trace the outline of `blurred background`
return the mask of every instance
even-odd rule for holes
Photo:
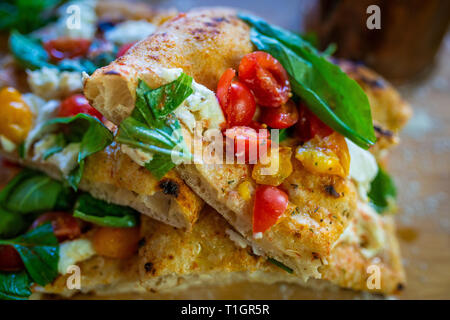
[[[389,168],[395,178],[399,195],[398,230],[408,282],[401,299],[450,299],[450,202],[449,198],[450,182],[450,63],[450,36],[448,29],[450,18],[450,0],[263,0],[255,1],[231,0],[161,0],[151,2],[163,7],[175,7],[181,11],[201,6],[220,5],[236,7],[251,11],[278,25],[298,32],[315,35],[321,49],[334,42],[337,46],[337,56],[365,63],[395,84],[405,98],[412,106],[415,114],[401,134],[401,143],[393,152],[389,161]],[[217,295],[224,298],[335,298],[362,297],[349,292],[329,293],[311,293],[292,286],[263,286],[244,284],[239,290],[219,289],[212,291],[207,288],[196,292],[199,298],[210,295]],[[381,20],[381,29],[369,30],[366,26],[368,5],[379,5]]]

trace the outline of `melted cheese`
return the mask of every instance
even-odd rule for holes
[[[65,242],[60,245],[59,259],[58,264],[58,270],[60,274],[66,274],[68,267],[70,266],[86,260],[90,258],[96,254],[91,241],[86,239],[76,239],[78,240],[69,241]]]
[[[373,155],[368,151],[361,148],[348,139],[346,139],[350,155],[350,176],[355,182],[357,184],[358,192],[362,200],[368,201],[367,194],[370,190],[370,185],[373,180],[376,176],[378,171],[378,166],[376,161]]]
[[[204,129],[219,129],[220,127],[225,121],[224,115],[214,92],[202,85],[197,83],[193,79],[191,87],[193,89],[193,93],[174,111],[178,119],[193,133],[196,124],[201,124]],[[162,79],[167,83],[175,80],[180,76],[183,71],[181,68],[174,68],[170,69],[166,68],[159,68],[154,70],[158,75]]]
[[[29,107],[33,114],[34,118],[33,127],[29,133],[25,141],[25,151],[27,152],[34,141],[41,137],[46,133],[52,132],[57,126],[46,126],[44,129],[44,123],[48,120],[55,117],[59,109],[59,102],[55,100],[46,101],[38,96],[32,93],[22,94],[22,97]]]
[[[144,20],[140,20],[136,21],[128,21],[118,24],[113,28],[109,30],[105,33],[105,37],[108,41],[113,42],[118,45],[123,45],[129,43],[135,42],[141,40],[145,38],[156,30],[156,26]]]
[[[150,162],[153,158],[153,154],[149,152],[146,152],[140,149],[130,147],[122,143],[121,147],[121,151],[126,154],[135,162],[141,166],[145,166],[146,163]]]
[[[72,93],[81,92],[82,88],[82,78],[81,73],[77,72],[60,71],[56,68],[52,68],[42,67],[44,68],[33,71],[27,70],[27,80],[32,92],[36,95],[44,99],[55,99],[67,96]]]

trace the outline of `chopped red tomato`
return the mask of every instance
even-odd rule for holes
[[[299,119],[296,126],[299,137],[302,141],[307,141],[311,139],[316,135],[323,138],[333,133],[333,130],[324,123],[315,115],[308,109],[304,103],[301,103],[299,107]]]
[[[23,262],[19,254],[13,246],[7,245],[0,245],[0,271],[7,271],[9,272],[23,270],[24,266]]]
[[[290,85],[287,72],[280,63],[276,59],[266,52],[257,51],[246,55],[241,61],[239,67],[239,79],[249,87],[255,95],[257,103],[262,106],[269,107],[278,107],[287,102],[290,96]]]
[[[93,245],[96,253],[102,256],[119,259],[124,259],[133,256],[138,249],[140,237],[139,227],[126,228],[99,227],[95,232],[93,238]]]
[[[81,94],[76,94],[67,98],[61,102],[60,108],[58,116],[61,117],[66,117],[73,116],[77,114],[82,113],[90,115],[97,118],[101,121],[104,119],[101,113],[91,106],[85,96]]]
[[[136,42],[130,42],[132,43],[125,44],[120,47],[117,53],[116,59],[117,58],[118,58],[124,55]]]
[[[262,156],[266,155],[271,146],[271,142],[268,130],[259,130],[258,132],[254,129],[249,127],[243,126],[236,126],[225,131],[226,143],[232,143],[234,147],[234,152],[239,162],[252,163],[256,163],[258,159]]]
[[[289,101],[278,108],[262,108],[261,113],[262,111],[261,121],[266,124],[271,128],[280,129],[288,128],[294,125],[298,120],[298,114],[297,107],[293,101],[289,99]]]
[[[259,185],[256,190],[254,203],[253,216],[253,235],[260,232],[263,233],[269,229],[275,224],[286,209],[288,205],[288,195],[283,191],[277,187],[265,185]]]
[[[81,229],[77,219],[72,216],[71,214],[63,212],[50,212],[42,215],[37,218],[33,223],[30,228],[33,229],[47,222],[51,222],[55,236],[57,237],[59,242],[62,242],[66,240],[70,240],[78,238],[81,234]]]
[[[44,43],[44,47],[47,52],[52,60],[56,61],[60,61],[64,59],[70,59],[82,56],[86,56],[89,50],[90,44],[91,44],[90,40],[81,38],[58,38],[56,39],[50,40]]]
[[[219,81],[217,92],[217,96],[227,121],[227,125],[228,127],[249,125],[256,110],[256,105],[254,97],[251,91],[242,83],[238,81],[232,81],[235,75],[235,71],[229,67],[224,73]]]

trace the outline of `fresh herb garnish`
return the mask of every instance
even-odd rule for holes
[[[102,226],[122,228],[137,226],[139,213],[131,208],[108,203],[94,198],[88,194],[83,194],[78,197],[75,207],[74,217]]]
[[[31,295],[30,284],[30,280],[28,274],[24,271],[19,272],[0,272],[0,300],[25,300]]]
[[[120,126],[117,141],[121,143],[153,154],[153,158],[145,166],[154,176],[160,179],[176,165],[172,160],[172,155],[181,158],[191,157],[189,153],[182,148],[179,150],[183,142],[183,138],[181,134],[181,127],[173,112],[193,91],[191,87],[192,78],[183,73],[177,79],[156,89],[152,89],[143,81],[140,79],[136,91],[136,105],[131,116],[125,119]]]
[[[53,232],[53,229],[50,223],[46,223],[14,239],[0,240],[0,245],[10,245],[14,247],[21,257],[27,271],[33,281],[43,286],[53,281],[58,275],[57,267],[59,258],[59,246],[58,241]]]
[[[395,209],[395,202],[397,194],[395,185],[393,180],[387,172],[385,172],[379,165],[379,169],[377,175],[371,184],[370,190],[368,194],[369,200],[370,198],[370,203],[378,213],[382,213],[391,210]]]
[[[61,150],[67,143],[80,142],[80,150],[78,156],[78,166],[72,170],[67,178],[69,184],[74,190],[78,190],[78,185],[81,180],[84,168],[85,159],[89,156],[104,149],[107,146],[113,142],[113,134],[96,118],[86,114],[80,113],[74,116],[62,118],[56,118],[48,120],[44,126],[50,126],[56,124],[63,124],[69,127],[68,131],[63,137],[59,136],[56,140],[55,144],[45,152],[45,156],[49,156]]]
[[[85,72],[91,74],[97,69],[107,64],[113,60],[113,56],[104,54],[97,59],[91,60],[85,58],[65,59],[56,64],[51,61],[48,54],[38,39],[35,39],[30,36],[21,34],[17,31],[12,31],[9,40],[9,44],[10,50],[17,61],[25,68],[33,70],[45,67],[52,68],[56,68],[61,71]]]
[[[45,67],[56,67],[49,63],[49,57],[46,51],[38,40],[34,39],[29,36],[23,35],[16,31],[12,31],[9,38],[9,47],[11,52],[17,61],[24,67],[31,70],[39,69]]]
[[[40,212],[52,210],[55,206],[59,195],[63,188],[62,184],[54,180],[43,174],[26,170],[24,170],[15,177],[12,184],[8,185],[8,187],[13,187],[8,193],[3,195],[3,191],[9,191],[6,187],[2,192],[2,200],[0,204],[4,209],[21,214],[26,214],[36,212]]]
[[[23,33],[27,33],[39,28],[52,21],[55,17],[53,13],[54,9],[63,1],[59,0],[3,0],[0,4],[0,30],[7,30],[16,29]]]
[[[277,260],[272,258],[268,258],[267,261],[282,269],[287,272],[292,274],[294,272],[293,269],[290,268],[285,265]]]
[[[251,26],[251,40],[258,49],[269,53],[279,61],[289,74],[291,86],[294,93],[305,101],[308,107],[315,114],[325,123],[333,129],[347,137],[361,147],[366,149],[376,141],[368,98],[357,82],[348,77],[339,67],[326,59],[326,55],[320,53],[308,42],[304,40],[298,35],[278,27],[273,26],[255,16],[244,14],[238,16]]]

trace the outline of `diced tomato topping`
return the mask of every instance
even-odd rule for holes
[[[256,110],[256,105],[254,97],[251,91],[242,83],[238,81],[232,81],[235,75],[235,71],[229,67],[224,73],[219,81],[217,91],[217,96],[227,121],[227,125],[228,127],[248,125],[251,122]]]
[[[308,109],[304,103],[301,103],[299,107],[299,119],[296,126],[299,137],[302,141],[307,141],[311,139],[316,135],[323,138],[333,133],[333,130],[324,123],[315,115]]]
[[[33,229],[38,227],[46,222],[51,222],[55,236],[57,237],[59,242],[62,242],[66,240],[70,240],[78,238],[81,234],[81,229],[78,220],[68,213],[62,212],[50,212],[42,215],[37,218],[33,223],[30,228]]]
[[[140,237],[139,227],[127,228],[100,227],[95,231],[93,238],[93,245],[95,250],[99,255],[112,258],[123,259],[131,257],[138,249]]]
[[[130,42],[132,43],[125,44],[120,47],[117,53],[116,59],[117,58],[118,58],[124,55],[136,42]]]
[[[271,128],[280,129],[288,128],[292,126],[297,122],[299,117],[297,107],[293,101],[289,100],[288,102],[277,108],[262,108],[261,121],[266,124]]]
[[[0,271],[7,271],[9,272],[23,270],[24,266],[23,262],[19,254],[13,246],[7,245],[0,245]]]
[[[288,195],[283,191],[277,187],[265,185],[259,185],[256,190],[254,203],[253,216],[253,235],[260,232],[263,233],[269,229],[275,224],[286,209],[288,205]]]
[[[44,47],[47,52],[52,60],[56,61],[60,61],[64,59],[70,59],[87,55],[91,43],[90,40],[81,38],[59,38],[51,40],[44,43]]]
[[[276,59],[266,52],[257,51],[246,55],[241,61],[239,67],[239,79],[249,87],[255,95],[257,103],[262,106],[269,107],[278,107],[287,102],[290,96],[290,85],[288,75],[284,68]]]
[[[90,115],[97,118],[101,121],[104,119],[101,113],[91,106],[85,96],[81,94],[76,94],[67,98],[61,102],[60,108],[58,116],[61,117],[67,117],[76,115],[82,113]]]
[[[255,129],[249,127],[243,126],[236,126],[225,131],[226,143],[232,143],[234,146],[234,151],[236,156],[240,162],[251,163],[256,163],[259,158],[266,155],[271,146],[271,142],[268,130],[261,130],[257,132]],[[250,150],[254,150],[251,153]]]

